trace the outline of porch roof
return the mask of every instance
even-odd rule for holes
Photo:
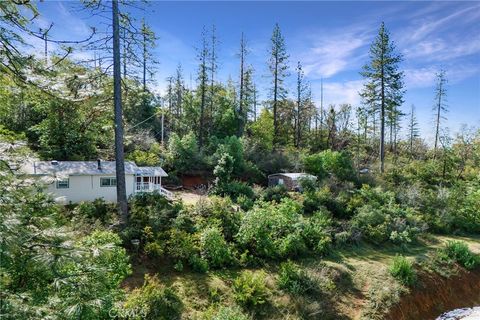
[[[145,176],[154,176],[165,177],[169,175],[160,167],[137,167],[136,171],[135,172],[136,175]]]

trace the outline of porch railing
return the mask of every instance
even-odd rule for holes
[[[174,196],[172,192],[167,190],[164,188],[159,184],[150,183],[146,182],[137,182],[136,185],[136,189],[135,187],[136,192],[150,192],[157,191],[162,195],[169,199],[173,199],[173,195]]]

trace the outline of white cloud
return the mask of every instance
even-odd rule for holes
[[[323,82],[323,103],[324,107],[333,104],[340,105],[338,104],[347,103],[351,104],[354,106],[358,106],[360,103],[359,91],[360,91],[364,82],[363,80],[352,80],[354,81],[338,82]],[[315,101],[319,107],[320,105],[320,96],[321,86],[320,82],[316,81],[317,82],[312,83],[312,89],[315,94]]]
[[[349,29],[343,29],[339,30],[318,32],[314,36],[310,36],[304,41],[311,41],[308,49],[298,55],[303,64],[306,75],[313,79],[322,77],[327,78],[335,75],[342,71],[359,67],[360,63],[365,57],[367,50],[363,50],[366,45],[370,42],[372,28],[358,27],[354,26]]]
[[[473,6],[469,7],[458,10],[452,13],[447,16],[440,18],[432,16],[428,19],[421,19],[419,24],[417,24],[412,28],[412,32],[408,34],[408,38],[412,41],[418,41],[423,39],[429,36],[433,33],[436,33],[444,29],[448,29],[452,23],[469,23],[474,19],[479,17],[480,7],[478,4]]]
[[[428,12],[428,15],[416,16],[409,25],[399,31],[398,43],[407,59],[427,59],[430,61],[446,61],[473,54],[480,52],[480,38],[478,34],[478,22],[480,18],[480,5],[475,5],[461,8],[445,16],[444,13],[447,8],[436,3],[431,6],[432,10]]]
[[[407,89],[418,88],[431,87],[435,85],[435,74],[439,71],[440,67],[424,67],[422,68],[416,68],[408,69],[404,70],[405,74],[405,81]],[[480,71],[480,66],[476,65],[466,64],[451,64],[446,66],[442,66],[446,73],[447,78],[450,84],[456,83],[468,78],[479,73]]]

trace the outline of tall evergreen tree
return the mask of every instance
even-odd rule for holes
[[[185,91],[185,86],[183,77],[183,73],[181,64],[177,65],[176,73],[174,78],[173,93],[173,101],[172,112],[173,130],[182,137],[184,133],[181,127],[182,120],[181,119],[183,115],[183,103]]]
[[[212,25],[211,34],[211,39],[209,53],[210,53],[209,58],[210,81],[209,108],[208,116],[210,124],[208,125],[209,133],[212,126],[214,115],[215,109],[214,111],[215,97],[215,79],[218,67],[218,61],[217,63],[218,55],[217,51],[218,49],[218,42],[215,25]]]
[[[255,117],[256,109],[255,111],[256,105],[256,91],[255,84],[253,78],[253,71],[254,71],[252,66],[247,66],[245,73],[243,88],[244,86],[243,103],[243,128],[248,120],[249,113]],[[243,135],[244,128],[242,132]]]
[[[380,114],[380,171],[384,173],[385,153],[385,128],[386,112],[389,107],[400,106],[403,102],[403,72],[399,71],[398,65],[402,60],[402,56],[396,52],[395,44],[390,40],[389,33],[382,21],[378,34],[370,48],[370,62],[364,66],[361,74],[367,81],[361,93],[362,97],[368,101],[371,106],[379,106]]]
[[[123,136],[122,101],[121,86],[120,46],[119,21],[119,15],[118,0],[112,0],[113,47],[113,70],[114,92],[115,144],[116,176],[117,186],[116,184],[117,198],[117,202],[122,224],[125,225],[128,219],[128,209],[126,192],[125,173],[124,151]]]
[[[246,42],[242,31],[240,42],[240,49],[239,53],[240,61],[239,98],[239,104],[238,117],[239,121],[238,132],[238,136],[242,136],[243,134],[246,119],[243,115],[247,113],[244,111],[245,107],[245,81],[246,73],[245,60],[247,53],[247,49]]]
[[[444,70],[440,70],[440,71],[436,73],[435,104],[433,110],[435,113],[435,121],[434,119],[435,127],[434,155],[435,158],[437,150],[440,136],[441,122],[442,119],[446,119],[444,115],[448,110],[446,102],[447,91],[446,90],[446,84],[447,82],[446,73]]]
[[[198,133],[198,138],[199,146],[200,148],[204,145],[205,121],[205,113],[207,98],[208,82],[209,78],[208,74],[209,68],[208,64],[209,54],[209,48],[207,38],[207,34],[204,26],[202,33],[201,45],[198,49],[197,58],[199,62],[198,72],[197,77],[198,84],[197,88],[197,92],[200,96],[200,109]]]
[[[278,141],[279,127],[279,117],[278,113],[279,105],[279,101],[285,99],[287,91],[284,85],[284,80],[288,73],[288,65],[287,65],[289,56],[286,52],[285,40],[284,39],[279,26],[277,22],[274,28],[271,39],[271,46],[269,51],[270,55],[269,62],[269,68],[272,75],[272,86],[271,90],[274,127],[274,137],[275,141]]]
[[[416,118],[415,109],[415,107],[412,103],[411,108],[411,110],[409,116],[408,133],[409,131],[409,151],[411,156],[413,156],[413,143],[415,139],[419,137],[419,133],[418,122]]]
[[[153,72],[154,65],[158,63],[153,57],[151,50],[156,46],[156,38],[155,34],[147,24],[143,18],[140,32],[142,39],[141,38],[142,43],[141,47],[142,51],[141,58],[142,56],[142,87],[144,92],[148,91],[147,90],[147,80],[148,82],[147,76],[153,75],[154,71]]]
[[[300,61],[298,61],[296,69],[297,73],[296,92],[296,107],[294,127],[294,144],[297,148],[301,146],[302,131],[307,121],[308,115],[306,108],[309,98],[309,94],[308,87],[305,82],[304,75]]]

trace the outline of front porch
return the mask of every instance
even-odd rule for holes
[[[135,189],[135,193],[146,192],[158,192],[164,196],[169,199],[173,199],[173,193],[169,191],[162,187],[162,177],[167,176],[167,175],[163,169],[154,167],[139,167],[139,169],[135,175],[135,184],[134,182]]]

